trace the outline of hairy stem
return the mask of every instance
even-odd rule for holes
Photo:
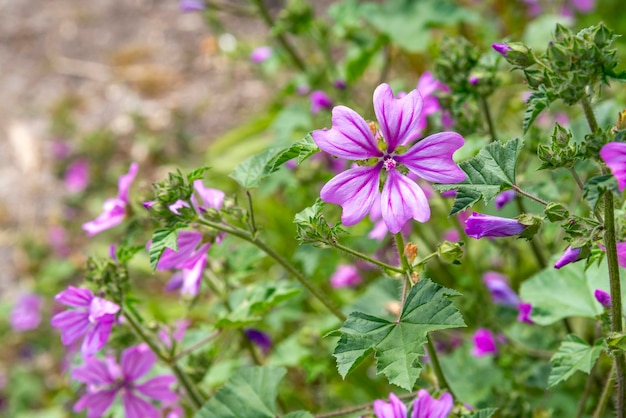
[[[523,190],[518,186],[514,184],[513,183],[512,187],[517,193],[528,198],[537,202],[547,207],[548,203],[548,202]]]
[[[401,268],[396,267],[380,261],[375,259],[341,244],[334,242],[330,242],[326,244],[328,244],[339,250],[368,262],[384,269],[390,271],[403,274],[405,271]]]
[[[497,137],[494,124],[492,119],[491,114],[486,98],[480,95],[479,101],[488,126],[491,142],[497,142]]]
[[[614,363],[606,378],[605,386],[604,387],[600,398],[598,402],[594,411],[593,418],[601,418],[607,403],[608,403],[609,397],[613,383],[613,379],[615,371],[615,363]],[[623,417],[623,415],[616,415],[619,417]]]

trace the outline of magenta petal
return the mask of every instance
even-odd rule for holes
[[[390,170],[382,191],[381,202],[382,217],[390,232],[394,234],[399,232],[407,221],[412,218],[420,222],[426,222],[430,217],[430,210],[426,196],[420,187],[414,182],[407,177],[402,175],[396,170]]]
[[[105,364],[96,358],[88,357],[83,365],[75,368],[70,372],[73,379],[86,384],[96,385],[105,384],[111,384],[115,383],[115,379],[110,375],[109,370]]]
[[[373,406],[374,412],[378,418],[405,418],[407,411],[406,405],[394,394],[390,392],[389,397],[390,402],[388,403],[382,400],[378,400],[374,401]]]
[[[148,373],[156,361],[156,355],[151,350],[148,345],[144,343],[124,350],[121,357],[121,366],[122,374],[125,380],[134,380]]]
[[[466,178],[466,174],[458,166],[454,161],[452,157],[455,151],[464,144],[464,140],[462,136],[453,132],[442,132],[430,136],[420,141],[412,147],[404,154],[395,157],[396,161],[405,165],[414,173],[428,181],[443,183],[454,183],[462,181]]]
[[[195,190],[203,201],[204,202],[204,206],[220,210],[224,201],[225,196],[224,192],[218,189],[209,188],[205,187],[201,180],[195,180],[193,184]]]
[[[373,167],[358,167],[350,169],[336,176],[325,185],[320,192],[321,199],[327,202],[337,204],[343,206],[342,221],[344,225],[354,225],[364,218],[370,210],[379,193],[380,164]]]
[[[145,400],[137,396],[132,392],[127,390],[122,395],[122,399],[126,418],[159,418],[160,416],[159,411],[151,404]]]
[[[103,390],[96,392],[88,393],[80,398],[78,402],[74,406],[74,411],[77,412],[85,408],[88,408],[87,418],[99,418],[103,416],[106,411],[112,404],[118,391],[113,389],[111,390]]]
[[[120,309],[119,305],[102,298],[98,297],[94,297],[90,306],[89,312],[91,321],[98,321],[107,316],[112,316],[116,314]]]
[[[63,345],[70,345],[85,334],[90,326],[89,319],[89,315],[87,311],[77,310],[68,310],[55,315],[51,320],[51,326],[58,328],[61,332],[61,337]]]
[[[128,195],[130,186],[135,178],[139,168],[138,163],[134,162],[130,166],[128,174],[123,175],[119,177],[118,184],[118,199],[122,200],[123,202],[128,203],[129,199]]]
[[[626,143],[612,142],[603,146],[600,151],[600,155],[618,181],[619,190],[622,191],[626,186]]]
[[[180,268],[183,263],[190,257],[197,246],[202,240],[202,233],[195,231],[182,231],[178,233],[177,241],[178,251],[166,248],[161,257],[157,265],[157,270],[166,270],[174,268]]]
[[[336,106],[332,112],[332,129],[328,130],[317,130],[312,133],[313,139],[320,149],[332,155],[349,160],[361,160],[375,157],[382,156],[382,152],[378,149],[376,141],[372,132],[365,120],[358,114],[350,108],[343,106]]]
[[[431,395],[426,390],[422,389],[418,391],[418,397],[414,402],[413,411],[410,418],[447,418],[453,407],[453,397],[448,393],[444,393],[438,400],[431,397]]]
[[[418,127],[420,120],[420,116],[422,109],[422,99],[417,90],[413,90],[405,96],[399,99],[395,98],[391,87],[387,84],[381,84],[375,89],[373,97],[374,109],[378,120],[380,124],[380,128],[383,136],[388,145],[387,152],[392,153],[398,145],[407,143],[418,138],[420,134]]]
[[[82,229],[87,232],[88,236],[92,236],[118,225],[122,223],[126,215],[126,203],[118,199],[107,199],[103,205],[103,213],[101,214],[95,219],[82,225]]]
[[[104,320],[102,319],[88,329],[82,344],[81,349],[82,355],[85,357],[91,356],[101,349],[107,342],[111,332],[114,320],[114,316],[111,316],[110,320]]]
[[[55,301],[69,306],[76,307],[89,307],[94,296],[90,289],[78,288],[72,286],[68,286],[68,288],[55,296]]]
[[[195,296],[199,291],[203,272],[207,262],[206,250],[205,253],[200,257],[197,260],[190,268],[184,268],[182,274],[183,272],[183,281],[181,291],[182,295]]]
[[[169,388],[169,387],[176,382],[176,377],[169,375],[163,375],[154,377],[139,385],[135,386],[135,389],[144,395],[162,402],[174,402],[179,396]]]

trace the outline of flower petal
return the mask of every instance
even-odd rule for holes
[[[90,314],[90,320],[97,321],[105,317],[110,318],[110,315],[115,315],[120,310],[120,306],[115,303],[99,297],[94,297],[91,304],[89,312]]]
[[[91,290],[83,288],[77,288],[73,286],[68,286],[68,288],[55,296],[55,301],[56,301],[65,305],[75,307],[89,307],[94,296]]]
[[[462,136],[453,132],[444,132],[431,135],[420,141],[413,146],[404,154],[395,157],[396,161],[405,165],[413,172],[426,180],[435,182],[446,183],[454,183],[462,181],[466,178],[466,174],[458,166],[454,161],[452,157],[455,151],[464,144],[464,140]]]
[[[350,169],[336,176],[325,185],[320,192],[321,199],[327,202],[337,204],[343,206],[342,220],[343,224],[349,226],[357,223],[365,217],[370,210],[375,200],[380,193],[378,189],[381,164],[371,167],[358,167]]]
[[[88,393],[81,397],[78,402],[74,406],[74,411],[78,412],[84,408],[88,408],[87,418],[99,418],[103,416],[106,411],[112,404],[118,391],[113,389],[111,390],[104,390],[96,392]]]
[[[72,310],[68,310],[55,315],[51,320],[51,326],[58,328],[61,332],[62,343],[67,346],[71,344],[86,333],[90,325],[88,317],[89,317],[88,311]]]
[[[118,182],[118,199],[122,200],[123,202],[128,203],[129,199],[128,195],[130,186],[137,174],[139,168],[138,163],[134,162],[130,165],[128,173],[119,177]]]
[[[159,413],[156,407],[145,400],[139,397],[129,390],[127,390],[122,395],[122,399],[126,418],[159,418]]]
[[[176,382],[176,377],[169,375],[161,375],[150,379],[143,383],[135,386],[135,389],[144,395],[163,402],[172,402],[178,399],[178,395],[173,391],[169,387]]]
[[[150,371],[156,360],[156,355],[151,350],[148,345],[144,343],[124,350],[121,357],[121,364],[122,374],[125,380],[136,380]]]
[[[612,142],[603,146],[600,151],[600,155],[618,181],[618,186],[621,192],[626,186],[626,143]]]
[[[195,296],[199,291],[203,272],[207,262],[207,257],[206,253],[207,247],[204,252],[196,261],[192,266],[184,268],[182,272],[183,274],[183,279],[181,293],[183,295]],[[205,245],[208,247],[208,244]]]
[[[161,257],[157,265],[157,270],[166,270],[174,268],[181,268],[181,265],[190,257],[197,246],[202,240],[202,233],[195,231],[180,231],[178,234],[177,241],[178,251],[175,251],[169,248],[166,248]]]
[[[378,149],[376,141],[372,132],[365,120],[353,110],[344,106],[336,106],[332,112],[332,129],[328,130],[317,130],[312,133],[313,138],[316,144],[324,151],[334,156],[350,160],[361,160],[375,157],[382,156],[382,152]]]
[[[115,317],[111,314],[110,319],[102,318],[96,323],[88,329],[81,347],[81,351],[84,357],[91,356],[101,349],[106,343],[110,335]]]
[[[417,90],[413,90],[405,96],[399,99],[395,98],[391,87],[387,84],[381,84],[376,89],[373,96],[374,109],[379,122],[381,131],[384,138],[388,145],[387,152],[392,153],[398,145],[405,144],[418,138],[420,134],[419,123],[420,125],[420,116],[422,109],[422,98]]]
[[[430,217],[430,210],[426,196],[420,187],[414,182],[396,170],[390,170],[382,191],[381,202],[382,217],[390,232],[394,234],[399,232],[407,221],[412,218],[420,222],[426,222]]]
[[[91,385],[111,384],[115,383],[115,379],[110,375],[109,370],[103,362],[96,358],[88,357],[83,365],[72,369],[71,374],[73,379],[86,384]]]
[[[95,220],[82,224],[82,229],[87,232],[87,236],[92,236],[121,224],[126,216],[126,203],[119,199],[107,199],[103,205],[103,211]]]

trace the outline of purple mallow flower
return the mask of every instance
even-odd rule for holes
[[[41,310],[42,300],[41,296],[30,293],[21,295],[11,311],[10,318],[10,322],[12,329],[16,332],[21,332],[37,328],[41,320]]]
[[[478,239],[485,237],[504,237],[517,235],[523,232],[526,227],[514,219],[493,216],[474,212],[465,222],[465,231],[467,235],[473,238]]]
[[[84,190],[89,183],[90,178],[89,173],[89,162],[85,159],[79,159],[68,166],[64,178],[65,188],[71,193],[78,193]]]
[[[517,307],[518,307],[518,312],[517,321],[525,323],[532,324],[534,323],[530,317],[532,310],[532,304],[524,302],[520,302]]]
[[[449,88],[443,83],[435,79],[431,72],[424,72],[418,81],[416,88],[421,96],[423,101],[422,106],[422,110],[420,116],[420,121],[418,124],[418,128],[420,131],[427,127],[427,117],[442,110],[438,99],[434,92],[440,91],[443,92],[450,92]]]
[[[511,306],[516,307],[519,302],[519,297],[508,285],[506,276],[493,271],[487,271],[483,276],[483,281],[487,288],[491,294],[493,302],[500,305]]]
[[[126,418],[157,418],[161,416],[159,410],[144,398],[154,399],[163,402],[173,402],[179,396],[169,388],[177,379],[172,375],[162,375],[154,377],[141,383],[135,382],[150,371],[156,360],[156,356],[145,343],[127,349],[122,352],[120,364],[118,366],[113,358],[107,358],[105,362],[93,357],[85,359],[85,364],[72,370],[72,378],[87,385],[87,393],[81,397],[74,406],[74,411],[78,412],[86,408],[88,409],[87,418],[97,418],[103,416],[112,404],[118,394],[121,396]]]
[[[382,400],[375,400],[373,404],[373,409],[375,414],[377,418],[406,418],[407,408],[405,404],[394,394],[390,392],[389,397],[389,403]]]
[[[413,407],[410,418],[447,418],[451,412],[454,404],[451,394],[444,392],[439,400],[434,398],[425,390],[421,388],[413,402]],[[394,394],[390,392],[389,397],[389,403],[382,400],[378,400],[374,401],[373,406],[374,412],[377,418],[408,418],[406,405]]]
[[[501,210],[504,206],[516,198],[516,191],[512,189],[501,192],[495,198],[495,205],[498,210]]]
[[[316,90],[310,93],[310,101],[311,105],[310,109],[311,113],[316,114],[320,112],[320,111],[324,109],[328,110],[332,108],[333,102],[331,98],[324,92],[320,90]]]
[[[202,0],[180,0],[179,5],[179,9],[184,12],[192,12],[201,11],[205,9],[206,5],[204,1]]]
[[[506,44],[493,43],[492,46],[493,49],[500,54],[505,57],[507,56],[508,50],[509,52],[512,48]]]
[[[573,248],[570,246],[568,246],[561,257],[555,262],[554,267],[555,269],[559,269],[568,264],[578,261],[582,259],[580,255],[582,248]]]
[[[401,99],[394,98],[391,87],[382,83],[374,92],[374,109],[380,124],[380,132],[373,128],[356,112],[344,106],[334,107],[332,114],[332,129],[313,131],[313,139],[322,150],[340,158],[357,161],[367,161],[373,164],[351,168],[330,180],[322,189],[320,193],[322,200],[343,206],[342,223],[349,226],[358,223],[369,213],[376,202],[380,202],[382,217],[389,231],[395,234],[400,231],[407,221],[412,218],[420,222],[426,222],[430,217],[430,210],[426,196],[419,186],[403,174],[405,168],[427,181],[455,183],[465,179],[465,174],[452,159],[453,153],[465,143],[459,133],[445,132],[432,135],[414,144],[404,152],[399,146],[410,142],[418,138],[422,98],[415,89]],[[378,188],[383,178],[382,191]]]
[[[244,331],[245,336],[253,343],[262,349],[263,353],[266,354],[268,353],[272,346],[272,339],[268,334],[256,329],[251,328]]]
[[[492,332],[485,328],[479,328],[472,337],[473,339],[474,346],[471,352],[472,356],[479,357],[487,355],[496,354],[498,350],[497,351],[496,341]]]
[[[612,142],[603,146],[600,151],[600,155],[617,180],[619,189],[621,192],[626,186],[626,143],[616,142]]]
[[[255,63],[259,64],[267,60],[271,57],[273,51],[272,50],[269,46],[262,46],[255,48],[250,55],[250,60],[254,63]]]
[[[626,242],[617,242],[616,247],[617,255],[618,259],[618,263],[621,267],[626,268]],[[599,247],[604,251],[606,251],[606,248],[602,245],[598,244],[598,248]]]
[[[54,315],[51,320],[51,325],[60,329],[64,346],[70,345],[83,336],[84,338],[81,349],[83,356],[87,357],[93,355],[105,345],[108,339],[120,308],[117,304],[95,296],[89,289],[70,287],[55,296],[55,300],[60,303],[75,308]]]
[[[594,296],[599,303],[604,307],[610,307],[611,305],[611,298],[610,294],[600,289],[596,289],[594,293]]]
[[[105,230],[121,224],[126,216],[126,210],[129,203],[129,189],[138,171],[138,163],[132,163],[128,173],[120,177],[118,181],[118,196],[115,198],[107,199],[103,205],[103,213],[94,220],[86,223],[82,225],[82,229],[86,231],[89,236],[95,235]]]
[[[333,274],[330,279],[330,283],[333,288],[353,287],[361,283],[362,279],[357,269],[352,265],[341,264],[343,265],[339,265]]]

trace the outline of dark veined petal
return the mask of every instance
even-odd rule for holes
[[[443,132],[437,134],[431,135],[417,143],[404,154],[395,157],[396,161],[406,166],[414,173],[428,181],[443,183],[455,183],[465,180],[466,174],[458,166],[454,161],[452,157],[455,151],[464,144],[464,140],[462,136],[453,132]]]
[[[135,385],[135,390],[150,398],[158,400],[162,402],[174,402],[179,396],[169,388],[169,387],[176,382],[176,377],[169,375],[162,375],[154,377],[139,385]]]
[[[114,320],[114,315],[110,315],[110,318],[103,317],[97,322],[89,327],[86,334],[81,347],[81,351],[84,357],[92,356],[104,346],[108,340],[111,332]]]
[[[612,142],[603,146],[600,152],[600,155],[618,181],[619,190],[622,191],[626,186],[626,143]]]
[[[342,220],[343,224],[348,226],[356,224],[364,218],[369,212],[376,198],[380,193],[378,189],[381,164],[371,167],[358,167],[350,169],[336,176],[325,185],[320,192],[321,199],[327,202],[337,204],[343,206]]]
[[[52,316],[51,323],[52,326],[58,328],[61,332],[62,343],[67,346],[71,344],[84,335],[90,326],[89,317],[89,313],[84,310],[68,310]]]
[[[109,384],[115,383],[115,379],[110,375],[108,367],[103,362],[96,358],[92,357],[87,357],[84,364],[75,368],[70,372],[73,379],[86,384],[96,385]]]
[[[85,408],[88,408],[87,418],[99,418],[103,416],[106,411],[112,404],[118,390],[112,389],[110,390],[105,390],[84,394],[74,406],[74,411],[78,412]]]
[[[379,156],[382,156],[382,152],[377,148],[377,144],[373,134],[365,120],[360,115],[350,108],[343,106],[336,106],[332,112],[332,129],[328,130],[317,130],[312,133],[313,138],[316,144],[324,151],[332,155],[349,160],[361,160]]]
[[[414,182],[396,170],[390,170],[386,181],[383,188],[381,199],[381,206],[382,216],[389,231],[394,234],[399,232],[407,221],[412,218],[420,222],[426,222],[430,217],[430,210],[426,196],[420,187]]]
[[[398,145],[407,143],[418,138],[420,134],[419,124],[422,107],[422,99],[417,90],[413,90],[405,96],[399,99],[395,97],[391,88],[388,84],[381,84],[376,89],[373,96],[374,109],[379,122],[381,131],[384,138],[388,145],[388,153],[393,152]]]
[[[83,288],[77,288],[73,286],[68,286],[68,288],[55,296],[55,301],[69,306],[76,307],[89,307],[94,296],[91,290]]]
[[[122,393],[122,399],[126,418],[159,418],[160,416],[159,412],[155,406],[136,395],[131,390],[127,390]]]
[[[123,351],[120,364],[123,376],[125,380],[135,380],[141,377],[150,371],[156,360],[156,355],[151,350],[147,344],[143,343],[139,345],[131,347]]]

